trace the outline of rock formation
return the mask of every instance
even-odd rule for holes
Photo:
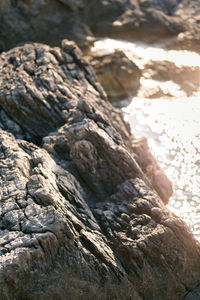
[[[0,182],[1,186],[0,229],[0,299],[30,300],[37,299],[109,299],[164,299],[177,300],[198,292],[197,287],[200,283],[200,246],[184,223],[166,208],[151,186],[154,184],[148,171],[152,163],[152,156],[145,157],[148,150],[145,141],[137,141],[131,136],[129,127],[123,120],[121,115],[107,102],[105,93],[91,69],[74,43],[64,40],[61,48],[38,44],[25,44],[0,55],[0,141]],[[164,186],[165,197],[169,196],[170,184],[160,178]],[[159,171],[158,166],[152,169]]]
[[[97,77],[99,81],[105,90],[109,100],[120,100],[132,96],[136,95],[140,84],[140,80],[141,72],[137,65],[132,62],[122,51],[117,51],[110,54],[102,55],[98,54],[94,55],[90,58],[90,62],[95,71]]]
[[[173,46],[184,48],[192,48],[196,51],[199,51],[199,34],[200,30],[199,21],[199,2],[195,0],[117,0],[53,0],[39,0],[35,1],[29,0],[25,1],[19,0],[14,1],[10,0],[1,0],[0,5],[0,52],[8,49],[14,46],[18,43],[29,41],[44,42],[53,45],[58,45],[61,40],[65,38],[71,39],[75,41],[83,48],[90,46],[94,40],[94,36],[112,36],[122,38],[137,38],[152,41],[156,41],[171,36],[177,37],[173,42]]]
[[[133,155],[132,141],[133,139],[130,133],[129,127],[123,120],[121,115],[116,113],[115,109],[106,101],[106,94],[96,79],[93,71],[85,59],[82,59],[82,54],[73,42],[67,42],[63,41],[63,50],[57,47],[52,48],[46,45],[32,44],[28,44],[24,47],[18,47],[13,49],[6,53],[2,53],[0,58],[1,72],[0,104],[2,109],[0,113],[0,121],[2,124],[2,129],[12,132],[18,138],[25,139],[40,145],[43,137],[47,135],[66,123],[82,122],[87,117],[100,124],[103,129],[114,134],[116,144],[124,144]],[[161,195],[166,201],[165,193],[171,197],[171,186],[168,180],[166,180],[165,192]],[[147,162],[147,167],[152,164],[156,164],[153,158]],[[140,167],[135,165],[135,168],[141,172]],[[67,50],[63,51],[66,45]]]

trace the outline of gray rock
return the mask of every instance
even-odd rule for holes
[[[75,40],[81,47],[86,48],[92,43],[93,43],[95,39],[89,27],[81,21],[79,15],[85,6],[82,1],[63,0],[47,1],[42,0],[32,1],[33,0],[24,1],[18,0],[14,2],[10,0],[7,1],[3,0],[0,5],[0,14],[1,22],[0,31],[1,35],[0,48],[0,52],[15,46],[19,43],[23,43],[29,41],[45,42],[52,45],[58,45],[62,39],[67,38]]]
[[[132,38],[145,39],[147,42],[174,36],[178,38],[171,46],[176,47],[189,48],[193,47],[197,51],[199,51],[199,32],[200,28],[199,23],[199,2],[195,0],[131,0],[98,0],[94,1],[88,0],[39,0],[35,1],[29,0],[25,1],[19,0],[15,1],[7,0],[2,0],[0,6],[0,32],[1,36],[0,45],[0,52],[11,48],[19,43],[23,43],[29,41],[47,43],[54,46],[59,45],[61,40],[66,39],[72,39],[83,49],[90,47],[95,39],[93,35],[98,36],[112,36],[122,38]]]
[[[0,100],[3,110],[2,125],[6,130],[10,130],[14,133],[19,132],[18,136],[22,135],[22,129],[24,133],[24,137],[31,140],[36,139],[40,140],[44,136],[66,122],[74,108],[78,105],[80,94],[79,88],[83,90],[82,85],[84,82],[85,94],[86,98],[88,93],[98,94],[99,91],[104,99],[105,97],[104,92],[86,62],[82,61],[80,67],[78,62],[81,61],[82,55],[74,44],[67,44],[68,49],[64,49],[65,45],[63,44],[63,50],[57,47],[53,48],[46,45],[36,44],[28,44],[24,47],[18,47],[13,49],[8,53],[2,53],[0,60],[0,68],[1,73],[0,82],[1,87],[0,94]]]
[[[171,197],[173,193],[172,186],[170,182],[165,174],[160,168],[152,155],[148,146],[147,139],[145,138],[137,138],[139,139],[134,139],[132,143],[133,150],[135,154],[135,158],[137,162],[140,166],[145,175],[149,178],[154,188],[157,192],[158,194],[165,203],[167,203],[169,198]]]
[[[199,299],[200,297],[200,286],[197,286],[194,290],[190,291],[184,299],[187,300]]]
[[[116,51],[110,54],[104,55],[95,55],[89,60],[91,64],[95,71],[97,78],[104,88],[108,96],[108,99],[112,101],[115,100],[119,100],[136,95],[140,85],[140,81],[141,73],[140,69],[121,51]]]
[[[95,299],[95,291],[100,299],[107,299],[108,295],[117,299],[129,298],[134,299],[143,299],[147,296],[151,299],[174,299],[181,298],[199,281],[199,245],[193,238],[185,224],[166,209],[160,200],[142,180],[137,178],[126,181],[116,187],[116,193],[104,199],[100,199],[98,193],[88,189],[88,183],[71,173],[70,168],[62,167],[62,160],[49,155],[46,150],[38,148],[25,141],[16,141],[11,134],[1,131],[1,177],[2,207],[1,241],[1,261],[0,277],[1,287],[1,299],[53,299],[57,298],[62,299]],[[102,214],[94,207],[101,207]],[[128,192],[127,186],[133,187]],[[24,205],[19,204],[23,198]]]
[[[105,94],[88,64],[82,59],[80,50],[71,42],[63,41],[61,49],[38,44],[28,44],[2,54],[0,60],[4,67],[1,71],[0,80],[1,93],[0,103],[4,118],[1,118],[2,128],[0,132],[0,191],[1,195],[0,212],[0,299],[30,300],[63,299],[109,299],[163,299],[182,299],[199,284],[200,272],[200,245],[194,238],[185,223],[168,210],[152,188],[142,169],[142,157],[135,159],[138,151],[134,152],[133,141],[129,128],[122,118],[106,99]],[[37,64],[36,72],[28,74],[24,69],[27,63],[31,66]],[[39,147],[33,143],[38,135],[44,146]],[[21,94],[22,88],[28,86],[26,92]],[[14,122],[7,126],[9,120]]]
[[[129,178],[133,172],[148,182],[140,167],[132,157],[135,153],[133,146],[134,139],[131,134],[129,127],[124,121],[121,115],[106,101],[106,94],[96,78],[92,69],[83,57],[81,52],[75,43],[64,40],[61,48],[38,44],[28,44],[14,48],[8,52],[4,52],[0,57],[1,72],[0,77],[0,104],[1,108],[0,123],[1,128],[12,133],[18,138],[26,139],[41,146],[42,138],[50,134],[45,140],[45,148],[52,153],[57,152],[65,159],[71,159],[77,166],[79,172],[85,175],[85,168],[89,170],[87,179],[95,190],[104,176],[104,188],[100,185],[98,189],[99,194],[105,190],[111,192],[116,184],[121,183],[123,178]],[[145,172],[150,182],[165,201],[171,196],[171,184],[167,180],[160,194],[159,176],[153,174],[156,168],[151,168],[152,173]],[[106,157],[97,157],[97,153],[102,147],[111,149]],[[112,183],[108,180],[108,176],[113,170],[113,166],[109,165],[112,156],[116,165]],[[150,168],[150,165],[157,165],[153,157],[143,168]],[[118,167],[119,156],[122,161],[122,165],[125,170],[124,174]],[[57,133],[53,132],[66,123]],[[90,162],[85,158],[90,157]],[[81,159],[82,165],[78,164]]]
[[[144,73],[148,73],[151,78],[160,81],[172,81],[179,85],[182,91],[183,90],[187,95],[187,96],[191,96],[194,92],[197,92],[199,88],[200,78],[200,67],[198,66],[189,67],[187,66],[177,66],[175,63],[167,61],[149,61],[144,67],[143,71]]]
[[[119,38],[127,38],[131,39],[133,38],[144,39],[151,42],[171,36],[176,35],[183,31],[185,27],[182,16],[176,14],[177,9],[178,11],[180,1],[173,1],[168,0],[164,1],[156,0],[142,0],[138,1],[132,0],[126,3],[118,14],[112,17],[106,21],[103,19],[96,23],[92,25],[93,33],[100,35],[105,36],[104,32],[106,32],[106,35]]]

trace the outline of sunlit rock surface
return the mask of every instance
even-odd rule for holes
[[[167,209],[151,187],[143,171],[141,152],[136,151],[138,145],[131,136],[129,128],[120,115],[106,100],[105,93],[97,81],[92,70],[84,60],[80,52],[73,42],[63,41],[61,49],[38,44],[28,44],[2,54],[0,58],[1,69],[0,82],[1,127],[0,136],[1,145],[0,152],[1,215],[0,222],[0,299],[108,299],[108,295],[111,299],[182,299],[195,287],[199,284],[200,272],[200,245],[193,237],[186,224]]]
[[[132,143],[133,138],[130,133],[129,126],[123,120],[121,115],[106,101],[106,95],[103,89],[97,80],[92,69],[82,57],[82,53],[73,42],[62,41],[62,49],[56,47],[52,48],[46,45],[34,44],[28,44],[23,47],[18,47],[13,49],[6,53],[2,53],[0,58],[1,70],[1,74],[0,83],[2,88],[0,92],[0,101],[1,109],[0,116],[1,128],[11,132],[18,138],[26,139],[40,145],[43,137],[55,130],[65,123],[72,124],[78,122],[84,122],[86,117],[96,122],[102,129],[106,130],[108,135],[113,134],[114,139],[117,144],[124,144],[131,153],[134,154]],[[162,175],[166,178],[165,193],[160,194],[160,190],[152,179],[152,175],[148,177],[157,191],[164,200],[168,199],[171,194],[171,185],[164,174]],[[155,172],[159,168],[153,158],[147,161],[146,169],[154,165]],[[140,167],[135,164],[134,169],[137,174],[141,172]],[[127,164],[132,164],[127,155]],[[130,177],[130,172],[126,175]]]

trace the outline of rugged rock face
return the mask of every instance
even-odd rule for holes
[[[69,43],[67,52],[61,51],[59,47],[52,48],[46,45],[39,45],[28,44],[24,47],[14,48],[7,53],[3,53],[0,58],[1,78],[0,102],[4,112],[2,118],[10,119],[18,125],[20,134],[17,137],[29,139],[31,141],[36,139],[41,140],[41,138],[65,123],[73,113],[77,115],[77,119],[81,117],[78,109],[76,109],[83,96],[87,99],[88,94],[94,94],[94,98],[101,95],[104,100],[106,97],[105,93],[100,85],[97,81],[91,69],[86,62],[81,61],[82,53],[73,43]],[[1,121],[4,127],[9,130],[9,122]],[[82,83],[84,84],[85,94],[83,92]],[[11,130],[13,133],[13,126],[11,123]]]
[[[94,39],[92,32],[97,36],[113,36],[122,38],[145,38],[145,40],[153,41],[170,36],[177,36],[177,40],[172,43],[178,47],[193,48],[197,51],[200,49],[198,45],[200,28],[199,23],[199,2],[195,0],[128,0],[72,0],[39,0],[35,1],[29,0],[25,1],[19,0],[14,1],[8,0],[1,0],[0,7],[0,51],[6,50],[20,43],[27,41],[44,42],[53,45],[58,45],[61,40],[65,38],[71,39],[75,41],[83,48],[90,46]]]
[[[71,124],[75,122],[83,122],[86,117],[94,121],[109,134],[113,134],[116,143],[125,145],[129,151],[133,154],[132,139],[128,125],[124,122],[122,118],[109,103],[104,101],[106,98],[106,94],[97,80],[91,68],[86,61],[82,58],[82,54],[73,42],[62,41],[62,50],[57,47],[52,48],[46,45],[34,44],[28,44],[23,47],[18,47],[13,49],[6,53],[2,53],[0,58],[1,72],[0,82],[1,86],[0,95],[0,107],[1,105],[0,120],[2,129],[12,132],[16,137],[28,140],[40,145],[42,138],[66,123]],[[166,189],[167,196],[171,187],[169,180]],[[135,165],[136,173],[141,173],[140,167]],[[155,163],[154,160],[148,162],[150,165]],[[164,200],[166,197],[161,195]]]
[[[0,183],[1,187],[0,228],[0,299],[42,299],[109,299],[159,299],[182,299],[199,284],[200,272],[200,247],[183,221],[167,210],[163,203],[150,186],[147,171],[147,165],[143,165],[142,152],[149,152],[145,142],[137,142],[130,134],[129,128],[120,115],[106,100],[105,93],[96,80],[92,70],[81,56],[80,52],[73,42],[63,41],[61,49],[39,44],[26,44],[1,55],[0,94],[1,120],[0,143]],[[151,157],[144,154],[148,164],[151,164]]]
[[[99,81],[102,85],[106,92],[109,100],[118,100],[133,96],[136,94],[140,84],[140,80],[141,72],[137,65],[132,62],[122,51],[117,51],[110,54],[102,55],[93,55],[90,62],[94,69],[97,77]]]
[[[128,0],[126,3],[118,14],[111,18],[107,18],[107,21],[103,19],[90,25],[94,33],[100,35],[105,36],[105,31],[107,36],[122,38],[130,38],[144,39],[151,42],[170,37],[174,37],[174,39],[171,43],[170,47],[174,48],[174,47],[193,50],[199,52],[199,31],[200,33],[199,18],[200,6],[198,1],[194,0],[162,0],[164,1],[156,0]]]

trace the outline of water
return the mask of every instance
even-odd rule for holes
[[[165,50],[163,44],[151,46],[140,43],[134,43],[105,39],[96,42],[93,51],[102,53],[102,54],[111,52],[115,49],[122,49],[143,71],[143,75],[141,79],[141,87],[137,96],[129,102],[125,101],[121,104],[127,105],[122,108],[126,120],[130,123],[133,134],[137,137],[144,136],[148,138],[149,145],[154,156],[173,184],[174,193],[169,202],[168,207],[183,219],[190,227],[197,239],[200,240],[200,143],[200,55],[189,51],[183,51]],[[182,83],[179,79],[160,81],[152,77],[152,74],[146,66],[150,63],[158,64],[161,62],[166,62],[166,72],[171,71],[167,69],[169,62],[173,63],[178,74],[185,68],[192,70],[196,67],[197,73],[181,73]],[[192,83],[193,85],[188,94],[187,86]],[[159,96],[156,95],[159,90]]]

